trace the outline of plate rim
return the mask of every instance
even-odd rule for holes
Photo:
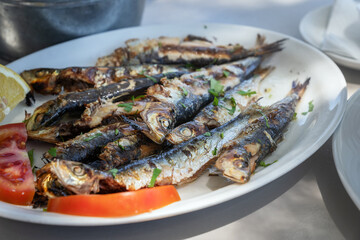
[[[305,23],[315,15],[320,13],[323,15],[329,14],[331,10],[332,6],[331,3],[330,5],[322,6],[313,10],[308,12],[301,20],[299,26],[299,30],[302,37],[306,42],[319,49],[320,51],[320,45],[313,41],[305,26]],[[344,66],[354,69],[360,70],[360,60],[353,59],[346,57],[340,55],[335,53],[323,51],[325,54],[329,56],[332,60],[341,65]],[[325,30],[325,26],[323,26],[324,28]]]
[[[350,98],[347,102],[344,114],[342,119],[333,135],[332,144],[333,157],[335,164],[336,169],[340,179],[346,191],[352,200],[359,210],[360,210],[360,196],[357,195],[351,186],[351,185],[345,176],[347,174],[339,169],[341,169],[340,164],[341,152],[337,146],[338,146],[341,140],[341,134],[343,127],[343,123],[348,116],[347,113],[350,112],[355,102],[360,99],[360,89],[358,89]]]
[[[110,219],[72,216],[71,219],[78,220],[69,222],[67,218],[60,220],[59,214],[51,213],[46,213],[47,215],[56,216],[56,218],[51,218],[51,222],[35,218],[30,221],[22,219],[20,216],[7,216],[5,215],[1,206],[16,206],[9,204],[0,202],[0,216],[11,219],[20,221],[43,224],[50,225],[73,226],[96,226],[117,225],[135,223],[149,221],[171,217],[187,213],[217,205],[235,198],[246,195],[248,193],[258,189],[262,186],[266,185],[282,176],[307,160],[314,152],[320,148],[333,133],[340,122],[342,115],[344,114],[347,95],[346,91],[341,91],[339,94],[340,101],[337,105],[338,107],[334,114],[334,118],[329,123],[327,131],[323,132],[319,138],[308,148],[305,155],[302,155],[303,160],[294,161],[288,162],[283,165],[277,167],[276,173],[267,178],[259,184],[250,187],[249,183],[241,186],[245,189],[239,194],[233,194],[225,200],[219,201],[205,202],[201,208],[198,207],[170,213],[165,216],[161,215],[155,215],[155,217],[143,217],[139,219],[137,216],[144,216],[145,214],[127,218],[126,223],[120,220],[124,218],[112,218],[108,221]],[[288,35],[282,33],[260,28],[250,26],[233,24],[209,23],[197,23],[195,24],[161,24],[133,27],[120,29],[92,35],[72,40],[49,47],[19,59],[7,65],[9,66],[16,65],[21,59],[30,57],[39,52],[46,51],[50,48],[58,46],[73,41],[80,41],[85,38],[90,38],[95,35],[106,34],[110,34],[113,32],[122,31],[126,29],[139,29],[159,27],[175,27],[177,26],[194,28],[196,25],[200,26],[231,27],[247,29],[252,29],[252,31],[257,31],[266,34],[276,35],[282,38],[284,37],[304,46],[321,55],[327,62],[329,64],[336,68],[341,77],[339,84],[343,85],[346,89],[346,81],[341,71],[335,63],[327,56],[319,50],[312,46],[300,40]],[[209,193],[186,200],[182,200],[182,202],[191,200],[204,198],[209,196],[219,198],[217,195],[213,196],[215,192],[219,193],[235,186],[233,184]],[[93,219],[89,222],[83,222],[84,219]],[[298,156],[294,156],[294,158],[301,158]],[[64,215],[68,217],[70,215]]]

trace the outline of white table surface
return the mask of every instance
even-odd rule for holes
[[[193,225],[194,231],[187,234],[191,240],[214,239],[251,239],[330,239],[344,239],[344,235],[349,239],[360,239],[360,230],[356,229],[360,222],[359,212],[353,205],[342,186],[335,169],[331,153],[331,139],[306,162],[311,166],[309,172],[303,177],[290,189],[272,202],[242,218],[209,227],[203,221]],[[219,1],[205,0],[184,0],[180,1],[168,0],[147,0],[142,25],[181,23],[227,23],[253,26],[268,29],[289,35],[302,40],[298,27],[301,20],[308,12],[321,6],[332,4],[331,0],[223,0]],[[34,230],[40,226],[35,225],[29,226],[23,223],[15,224],[11,221],[0,219],[0,239],[39,239]],[[43,234],[40,238],[61,239],[60,235],[71,235],[75,239],[84,239],[79,228],[63,228],[57,237],[50,228],[43,228]],[[348,83],[348,90],[349,96],[360,87],[360,81],[357,77],[360,72],[340,67],[343,72]],[[161,229],[168,234],[168,238],[160,237],[161,239],[177,239],[185,234],[172,235],[172,229]],[[150,236],[142,236],[142,239],[157,239],[156,232]],[[120,237],[98,237],[98,239],[119,239],[125,236],[117,235]],[[323,187],[329,183],[335,187],[333,191]],[[129,225],[129,231],[142,231],[141,227],[133,230]],[[101,231],[115,231],[115,228],[105,228]],[[205,213],[201,212],[190,217],[200,217]],[[103,236],[98,231],[94,229],[94,235]],[[205,230],[201,231],[195,230],[200,227]],[[170,218],[169,222],[177,220]],[[144,229],[150,225],[144,224]],[[142,234],[137,234],[138,238]],[[90,228],[87,232],[91,232]]]

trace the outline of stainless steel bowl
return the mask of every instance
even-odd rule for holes
[[[82,36],[102,32],[108,30],[131,26],[135,26],[140,24],[145,3],[145,0],[44,0],[40,1],[36,0],[0,0],[0,59],[11,61],[35,51],[57,43]]]

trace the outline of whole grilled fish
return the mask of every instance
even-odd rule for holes
[[[82,90],[90,88],[95,88],[117,82],[119,82],[124,79],[142,78],[146,75],[154,75],[171,72],[187,72],[188,69],[178,66],[174,66],[151,64],[153,65],[139,65],[119,67],[70,67],[62,69],[41,68],[28,70],[25,71],[20,74],[27,83],[37,92],[43,94],[58,94],[63,90],[67,92]]]
[[[195,74],[192,73],[183,75],[180,79],[166,80],[162,79],[162,85],[157,84],[147,89],[147,96],[155,100],[147,104],[144,110],[140,114],[143,121],[147,126],[149,130],[143,130],[143,133],[155,142],[160,144],[165,140],[165,136],[177,125],[187,121],[192,117],[203,107],[213,100],[213,96],[210,92],[211,83],[214,79],[218,81],[225,91],[230,89],[237,85],[259,65],[262,59],[261,57],[250,57],[230,64],[226,64],[212,67],[210,71],[200,71]]]
[[[57,143],[55,147],[56,151],[56,154],[48,152],[44,154],[45,159],[51,160],[55,157],[59,159],[70,159],[73,161],[85,162],[89,162],[94,161],[97,157],[96,153],[100,153],[100,149],[107,144],[125,136],[134,135],[137,131],[130,126],[126,124],[120,123],[115,123],[108,125],[104,126],[94,129],[87,133],[78,136],[73,139],[63,142]]]
[[[215,106],[214,103],[209,104],[198,113],[192,121],[182,124],[171,131],[165,138],[172,144],[179,144],[192,138],[202,134],[209,130],[220,126],[234,118],[251,103],[252,103],[261,96],[259,89],[259,84],[274,68],[267,68],[260,71],[252,77],[242,82],[230,90],[226,92],[223,98],[221,98]]]
[[[118,169],[114,169],[110,172],[106,172],[97,170],[88,165],[73,161],[59,160],[54,161],[47,164],[37,172],[37,186],[41,194],[51,197],[58,195],[66,195],[70,192],[76,194],[102,193],[126,190],[136,190],[142,188],[146,188],[150,183],[153,173],[155,169],[160,169],[161,173],[156,179],[155,185],[166,185],[171,184],[180,185],[195,180],[203,170],[205,170],[219,155],[223,147],[229,142],[237,138],[247,124],[253,113],[251,108],[245,114],[241,114],[231,121],[213,130],[207,134],[198,136],[171,149],[165,152],[139,160],[134,161]]]
[[[279,101],[268,107],[260,108],[258,115],[263,115],[254,121],[251,121],[247,127],[243,131],[240,137],[228,143],[224,148],[217,160],[215,165],[223,174],[227,178],[239,183],[246,183],[250,178],[251,173],[255,170],[256,165],[270,153],[276,149],[277,142],[281,140],[285,129],[293,118],[296,106],[304,93],[309,83],[310,79],[308,79],[302,84],[293,82],[293,86],[291,91],[286,98]]]
[[[56,99],[46,102],[37,108],[35,110],[33,114],[25,120],[27,130],[35,131],[40,129],[40,128],[49,126],[60,121],[63,115],[68,112],[79,111],[84,110],[85,105],[100,100],[115,99],[135,93],[137,91],[145,89],[153,85],[165,76],[171,79],[171,78],[181,76],[185,72],[175,72],[173,73],[161,74],[150,77],[134,79],[124,79],[119,82],[97,88],[89,89],[79,92],[72,92],[60,95]]]
[[[96,64],[98,66],[118,66],[138,64],[148,63],[171,64],[191,64],[198,67],[216,63],[217,64],[221,64],[241,59],[252,56],[258,56],[280,51],[284,39],[268,44],[264,44],[265,38],[259,35],[257,36],[255,48],[250,49],[246,49],[242,46],[238,44],[230,44],[226,46],[217,46],[207,39],[195,36],[189,35],[183,39],[172,37],[160,37],[156,39],[138,40],[140,39],[131,39],[125,42],[126,47],[116,49],[111,55],[99,58]]]

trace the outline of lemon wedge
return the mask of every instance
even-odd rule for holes
[[[22,77],[12,70],[0,64],[0,123],[4,119],[6,115],[10,113],[10,112],[18,103],[24,99],[26,95],[30,90],[29,86],[22,78]]]

